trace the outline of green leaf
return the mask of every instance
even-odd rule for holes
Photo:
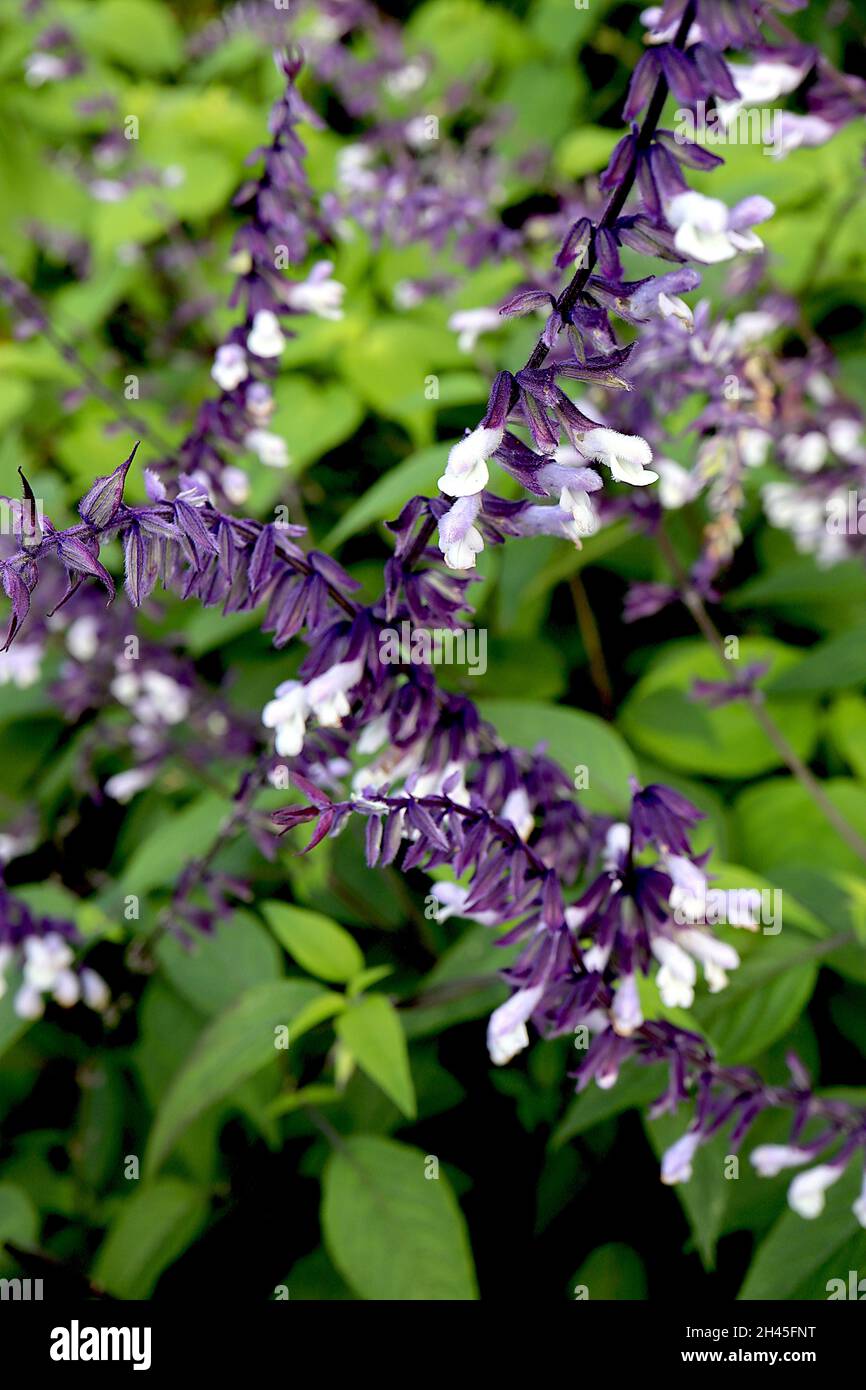
[[[627,737],[637,747],[660,762],[693,775],[735,779],[753,777],[781,765],[781,756],[756,722],[753,711],[741,701],[714,710],[690,696],[694,679],[721,681],[726,677],[714,652],[700,639],[688,639],[670,644],[633,689],[622,706],[619,722]],[[808,700],[769,700],[767,708],[800,757],[808,760],[817,738],[817,714]],[[768,638],[744,638],[740,640],[739,661],[731,663],[731,679],[744,664],[769,660],[771,668],[761,685],[801,660],[798,652]]]
[[[328,552],[359,532],[366,530],[377,523],[393,519],[398,515],[404,504],[417,494],[430,495],[435,489],[435,482],[444,470],[449,449],[447,444],[438,444],[412,454],[377,480],[357,502],[352,505],[322,543],[322,548]]]
[[[827,1299],[827,1277],[839,1277],[847,1281],[849,1268],[860,1269],[866,1262],[866,1232],[860,1227],[851,1207],[859,1194],[862,1177],[861,1165],[853,1162],[846,1173],[826,1192],[826,1207],[817,1219],[808,1220],[789,1209],[780,1217],[758,1249],[738,1297],[742,1300],[807,1299]]]
[[[582,125],[562,139],[556,149],[555,164],[559,173],[570,179],[581,178],[605,168],[619,137],[620,132],[595,126]]]
[[[826,730],[829,739],[860,780],[866,781],[866,701],[861,696],[851,694],[839,697],[833,704],[828,712]]]
[[[862,873],[862,861],[829,824],[806,790],[791,776],[761,783],[742,792],[734,804],[733,824],[740,847],[739,857],[771,879],[777,880],[776,867],[783,864],[819,864],[823,868]],[[862,836],[866,837],[866,791],[850,779],[836,778],[822,782],[825,793],[836,809]]]
[[[714,1270],[716,1242],[722,1229],[731,1183],[725,1176],[725,1157],[729,1149],[726,1133],[722,1132],[708,1143],[701,1146],[694,1156],[691,1177],[688,1182],[676,1184],[674,1189],[688,1220],[703,1265],[706,1270]],[[655,1152],[659,1157],[682,1136],[686,1128],[686,1121],[682,1114],[665,1114],[655,1119],[644,1121],[645,1129]]]
[[[286,1026],[292,1041],[343,1006],[341,997],[327,993],[310,981],[284,980],[255,985],[206,1028],[166,1091],[153,1123],[144,1163],[145,1175],[153,1175],[170,1152],[188,1124],[277,1057],[275,1029]]]
[[[620,734],[600,717],[567,707],[532,701],[491,699],[482,700],[479,707],[484,718],[488,719],[507,742],[531,751],[541,743],[545,743],[547,754],[561,765],[571,778],[579,767],[587,769],[588,785],[581,792],[581,802],[593,811],[620,813],[629,803],[629,777],[636,774],[637,768],[632,753]]]
[[[369,995],[354,1003],[336,1020],[335,1029],[340,1040],[367,1074],[410,1120],[416,1116],[416,1103],[405,1036],[398,1014],[391,1003],[383,995]]]
[[[169,813],[160,819],[155,830],[138,847],[122,870],[118,884],[105,896],[115,899],[121,894],[143,896],[155,888],[174,883],[189,860],[205,851],[211,843],[222,824],[232,812],[233,804],[230,800],[208,791],[179,811]]]
[[[273,940],[251,913],[237,910],[229,920],[219,922],[211,935],[198,935],[190,945],[183,944],[170,934],[162,937],[157,950],[158,960],[167,977],[180,994],[205,1015],[219,1014],[228,1008],[240,994],[254,985],[279,978],[281,971],[281,956]]]
[[[86,41],[96,53],[139,72],[156,74],[178,67],[183,55],[183,40],[181,31],[170,9],[151,0],[102,0],[101,4],[88,6],[86,14]]]
[[[772,681],[768,688],[773,694],[816,694],[845,689],[862,684],[866,679],[866,624],[861,624],[814,646],[799,664],[783,672]]]
[[[551,1147],[557,1148],[601,1123],[629,1109],[642,1109],[663,1094],[667,1079],[667,1064],[659,1064],[651,1066],[633,1066],[611,1089],[602,1089],[593,1083],[571,1101],[561,1121],[551,1136]]]
[[[381,1138],[354,1136],[329,1159],[323,1182],[322,1226],[327,1250],[338,1270],[363,1299],[379,1301],[469,1301],[478,1298],[473,1263],[463,1218],[446,1175],[427,1177],[429,1158],[420,1150]]]
[[[637,1252],[631,1246],[616,1242],[599,1246],[589,1255],[569,1282],[569,1295],[577,1298],[577,1290],[585,1290],[590,1301],[644,1301],[647,1296],[647,1280],[644,1264]]]
[[[32,1246],[36,1243],[39,1224],[39,1214],[27,1193],[19,1187],[11,1183],[3,1182],[0,1185],[0,1253],[5,1241],[10,1241],[14,1244],[25,1248]]]
[[[5,982],[6,988],[0,1002],[0,1057],[13,1046],[27,1031],[33,1025],[30,1019],[23,1019],[15,1012],[14,1005],[15,996],[24,980],[20,970],[16,969],[8,972]]]
[[[136,1189],[123,1203],[97,1255],[91,1276],[94,1283],[116,1297],[123,1299],[145,1299],[150,1298],[162,1272],[175,1261],[196,1238],[206,1220],[209,1202],[206,1191],[176,1178],[168,1177]]]
[[[274,935],[305,971],[329,982],[345,983],[357,975],[364,967],[363,954],[352,936],[343,928],[326,916],[314,911],[278,901],[270,901],[262,904],[262,911]]]

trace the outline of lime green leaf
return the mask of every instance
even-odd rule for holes
[[[188,1124],[278,1057],[276,1029],[288,1028],[290,1043],[343,1005],[340,996],[329,995],[313,982],[285,980],[256,985],[206,1028],[165,1093],[152,1127],[144,1167],[149,1176],[159,1168]]]
[[[362,1298],[370,1300],[467,1301],[478,1298],[471,1252],[463,1218],[446,1175],[428,1176],[430,1160],[422,1151],[388,1140],[358,1135],[345,1140],[345,1148],[331,1156],[324,1174],[322,1222],[327,1249],[338,1270]]]
[[[173,1177],[168,1177],[135,1190],[122,1205],[97,1255],[91,1278],[97,1286],[122,1299],[145,1299],[150,1297],[162,1272],[193,1242],[204,1224],[208,1209],[208,1195],[203,1189]]]
[[[86,7],[86,40],[94,51],[137,72],[159,73],[178,67],[183,55],[182,34],[170,9],[152,0],[103,0],[100,4]]]
[[[364,967],[363,954],[351,935],[343,928],[324,915],[292,904],[270,901],[262,905],[263,913],[275,936],[305,971],[327,981],[344,983],[356,976]]]
[[[416,1115],[416,1103],[405,1036],[397,1011],[383,995],[370,995],[352,1005],[336,1021],[335,1028],[338,1036],[365,1072],[411,1120]]]

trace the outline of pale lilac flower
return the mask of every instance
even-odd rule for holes
[[[754,224],[767,220],[775,211],[774,205],[763,197],[753,196],[743,200],[732,209],[719,199],[707,197],[692,190],[676,195],[667,206],[667,219],[675,230],[674,245],[682,255],[709,264],[731,259],[740,251],[752,252],[762,249],[763,244],[758,236],[750,230]]]
[[[809,1161],[811,1152],[792,1145],[766,1144],[755,1147],[749,1159],[761,1177],[774,1177],[786,1168],[799,1166]]]
[[[244,437],[244,443],[247,448],[256,455],[260,462],[265,466],[278,469],[284,469],[289,466],[291,459],[286,443],[281,437],[269,431],[257,428],[247,433]]]
[[[785,111],[778,116],[774,129],[771,154],[774,159],[783,159],[793,151],[801,147],[813,148],[827,143],[835,132],[835,128],[831,123],[816,115],[803,115]]]
[[[521,786],[512,790],[505,799],[500,814],[500,819],[511,821],[521,839],[527,841],[534,828],[535,821],[525,788]]]
[[[246,355],[243,348],[239,344],[231,343],[222,345],[217,349],[211,371],[211,376],[223,391],[232,391],[248,377],[249,373]]]
[[[492,1062],[498,1066],[506,1064],[519,1052],[528,1047],[529,1039],[526,1023],[543,993],[543,986],[539,985],[531,988],[518,991],[492,1014],[487,1028],[487,1047]]]
[[[476,564],[476,557],[484,548],[483,536],[474,524],[480,508],[480,499],[477,494],[472,496],[460,496],[439,522],[438,543],[446,564],[450,569],[463,570],[474,568]]]
[[[613,1029],[619,1036],[630,1037],[643,1022],[643,1017],[635,975],[631,973],[624,977],[616,991],[611,1016]]]
[[[694,1131],[688,1131],[663,1154],[661,1169],[661,1181],[669,1186],[690,1180],[692,1173],[692,1160],[701,1141],[700,1134]]]
[[[336,321],[343,318],[342,304],[346,286],[331,277],[332,262],[323,261],[314,266],[306,280],[290,285],[286,292],[286,302],[297,311],[311,313],[323,319]]]
[[[40,644],[33,642],[17,645],[0,653],[0,686],[12,684],[21,689],[25,689],[37,683],[40,679],[43,650]]]

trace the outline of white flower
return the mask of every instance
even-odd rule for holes
[[[248,500],[250,492],[250,479],[243,469],[235,466],[226,466],[220,475],[220,484],[228,501],[234,505],[241,505]]]
[[[61,80],[66,76],[67,71],[65,62],[60,56],[46,52],[36,50],[25,59],[25,79],[28,85],[35,87],[40,86],[46,83]]]
[[[788,1190],[788,1203],[797,1214],[806,1219],[814,1219],[823,1211],[825,1204],[825,1190],[841,1177],[843,1169],[837,1166],[821,1164],[798,1175],[791,1184]]]
[[[801,1165],[809,1160],[810,1154],[806,1151],[791,1145],[766,1144],[756,1147],[750,1156],[750,1160],[761,1177],[773,1177],[786,1168]]]
[[[285,339],[276,316],[271,310],[258,310],[254,316],[252,326],[246,342],[248,351],[261,358],[272,358],[280,355],[285,345]]]
[[[132,704],[133,713],[144,723],[173,725],[181,723],[188,715],[190,704],[190,691],[169,676],[157,671],[145,671],[141,677],[141,693]]]
[[[590,501],[589,494],[584,491],[566,486],[560,491],[559,506],[570,515],[580,536],[589,536],[597,530],[598,524],[598,519]]]
[[[862,1227],[866,1228],[866,1175],[865,1173],[860,1195],[853,1205],[852,1209],[858,1222]]]
[[[506,798],[500,813],[500,818],[511,822],[520,838],[526,842],[534,829],[535,821],[530,805],[528,795],[523,787],[518,787],[510,792]]]
[[[276,729],[275,749],[278,755],[286,757],[298,756],[303,746],[308,708],[304,686],[295,679],[280,683],[275,692],[275,698],[266,704],[262,714],[262,722],[266,727]]]
[[[694,1001],[694,986],[696,978],[696,966],[691,956],[673,941],[655,934],[652,940],[652,951],[661,966],[656,975],[656,981],[663,1003],[670,1008],[689,1008]]]
[[[361,144],[344,146],[338,153],[336,163],[336,180],[339,187],[351,192],[369,192],[376,188],[376,175],[370,166],[373,159],[373,151],[370,146]]]
[[[504,1065],[528,1045],[529,1039],[526,1024],[542,994],[542,986],[536,986],[530,989],[519,990],[505,1003],[495,1010],[489,1021],[487,1032],[487,1047],[492,1062],[498,1066]]]
[[[11,683],[21,689],[28,688],[38,682],[41,672],[42,647],[36,643],[22,643],[0,653],[0,686]]]
[[[211,371],[211,375],[221,389],[228,392],[236,388],[249,375],[245,350],[238,344],[232,343],[222,345],[217,349]]]
[[[44,1012],[44,1001],[40,992],[32,986],[26,983],[21,985],[16,994],[13,1007],[15,1012],[20,1018],[32,1021],[40,1019]]]
[[[674,317],[682,321],[690,330],[693,326],[694,322],[693,310],[680,296],[670,296],[663,291],[658,294],[657,302],[658,310],[664,319]]]
[[[365,665],[360,657],[351,661],[338,663],[303,687],[309,709],[313,712],[321,725],[325,727],[338,727],[351,711],[347,693],[361,680]]]
[[[763,105],[774,101],[798,87],[803,79],[804,68],[778,61],[759,61],[753,64],[728,63],[728,69],[739,94],[739,100],[723,101],[718,103],[719,116],[724,125],[729,124],[734,115],[745,105]]]
[[[629,849],[631,838],[630,826],[625,822],[615,822],[607,829],[602,855],[604,868],[610,870],[617,870],[621,868]]]
[[[838,457],[844,459],[855,458],[860,450],[860,438],[862,431],[862,425],[859,420],[849,417],[837,417],[828,424],[827,432],[831,448]]]
[[[408,96],[419,90],[424,84],[427,78],[427,66],[418,59],[409,62],[402,67],[390,73],[385,77],[384,84],[389,94],[398,97]]]
[[[79,662],[88,662],[95,656],[99,648],[99,623],[94,615],[85,614],[73,621],[68,628],[65,639],[67,648],[71,655]]]
[[[812,115],[802,115],[784,110],[774,124],[771,156],[777,159],[783,158],[799,147],[814,147],[823,145],[833,136],[835,128],[831,123],[818,116]]]
[[[465,497],[481,492],[486,485],[489,477],[487,461],[501,445],[505,430],[479,426],[453,446],[449,454],[445,473],[437,481],[441,491],[452,497]]]
[[[665,1152],[662,1159],[661,1179],[664,1184],[671,1185],[690,1180],[692,1173],[692,1160],[700,1142],[699,1133],[689,1131],[685,1134]]]
[[[738,314],[729,327],[729,343],[733,348],[742,350],[769,337],[780,325],[777,316],[767,311],[752,311]]]
[[[677,941],[702,964],[706,980],[711,993],[717,993],[727,985],[728,981],[726,970],[735,969],[740,965],[740,959],[734,948],[719,940],[708,933],[694,929],[679,931]]]
[[[748,467],[760,467],[765,463],[768,451],[773,439],[767,431],[757,428],[745,428],[738,431],[737,441],[743,463]]]
[[[457,570],[473,569],[476,564],[476,555],[483,551],[484,545],[482,534],[473,523],[479,511],[480,499],[476,496],[460,496],[439,522],[438,533],[438,545],[448,567]]]
[[[107,984],[101,976],[89,967],[84,967],[79,974],[82,995],[85,1005],[97,1012],[103,1012],[107,1007],[110,1001],[110,994]]]
[[[462,311],[455,312],[448,320],[448,327],[458,334],[458,347],[461,352],[468,353],[473,351],[480,335],[500,328],[503,323],[502,317],[497,310],[487,307],[481,307]]]
[[[24,942],[24,977],[27,984],[41,991],[53,989],[59,976],[67,970],[74,960],[74,954],[68,943],[59,933],[51,932],[42,937],[27,937]]]
[[[331,277],[332,262],[322,261],[315,266],[306,280],[289,286],[286,296],[287,302],[291,307],[302,312],[311,313],[321,318],[336,321],[343,318],[342,302],[345,292],[345,285]]]
[[[246,447],[255,453],[261,463],[266,466],[279,469],[285,469],[290,464],[291,460],[285,441],[279,436],[269,431],[257,428],[247,433],[244,438],[244,443]]]
[[[652,460],[652,450],[646,440],[639,436],[625,435],[603,426],[589,431],[583,437],[580,446],[587,459],[597,459],[609,468],[614,479],[633,485],[645,485],[658,481],[658,474],[645,468]]]
[[[619,1036],[630,1037],[643,1022],[643,1018],[635,974],[628,974],[622,981],[616,991],[612,1011],[612,1027]]]
[[[674,246],[684,256],[709,264],[732,259],[738,251],[756,251],[762,249],[763,244],[758,236],[749,229],[753,223],[765,220],[776,210],[768,200],[753,196],[730,209],[721,200],[707,197],[694,191],[687,191],[675,196],[667,206],[667,219],[675,231]]]
[[[785,436],[782,441],[782,449],[789,464],[798,471],[811,474],[820,470],[826,459],[828,451],[828,441],[821,432],[812,429],[801,436],[791,435]]]
[[[134,768],[114,775],[107,780],[103,790],[108,797],[122,804],[126,803],[141,790],[151,784],[155,775],[154,771],[143,768]]]
[[[679,509],[694,497],[697,486],[697,480],[691,473],[673,460],[663,458],[655,461],[659,476],[659,499],[666,510]]]

